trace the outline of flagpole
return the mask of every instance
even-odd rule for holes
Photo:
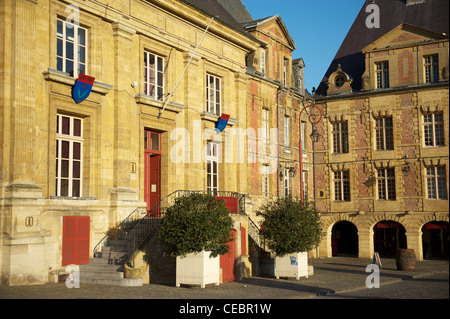
[[[190,64],[192,59],[197,51],[205,36],[211,24],[214,19],[214,17],[212,17],[203,34],[199,42],[193,52],[181,75],[172,91],[169,95],[163,107],[160,111],[158,115],[158,120],[165,109],[170,100],[174,93],[177,87],[181,81],[185,72]]]

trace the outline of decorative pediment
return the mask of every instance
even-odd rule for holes
[[[365,53],[372,51],[384,50],[389,49],[394,49],[399,47],[408,46],[413,44],[429,42],[443,40],[448,38],[448,36],[417,27],[407,24],[401,24],[372,43],[363,49],[362,52]]]
[[[249,22],[244,24],[245,28],[250,31],[252,29],[257,28],[260,32],[269,36],[283,43],[291,49],[292,51],[295,50],[295,44],[286,27],[280,16],[278,14],[264,19],[262,19]]]

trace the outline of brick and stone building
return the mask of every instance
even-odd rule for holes
[[[449,223],[448,198],[449,176],[449,80],[448,1],[409,1],[375,1],[381,17],[379,28],[370,27],[366,22],[372,10],[365,10],[373,1],[366,1],[315,94],[316,104],[322,108],[324,120],[317,125],[321,138],[316,147],[317,206],[324,222],[323,239],[319,248],[319,255],[328,257],[348,255],[371,258],[375,251],[382,256],[394,255],[398,248],[413,248],[419,260],[431,257],[448,257]]]

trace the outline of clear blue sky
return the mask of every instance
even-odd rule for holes
[[[296,50],[293,53],[293,58],[303,58],[306,65],[305,72],[305,84],[310,94],[313,86],[317,88],[347,33],[365,2],[364,0],[322,0],[318,1],[298,0],[241,0],[254,19],[258,19],[274,15],[279,14],[296,46]]]

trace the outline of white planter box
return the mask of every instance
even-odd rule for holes
[[[297,253],[286,255],[282,257],[275,257],[275,276],[278,280],[281,277],[294,277],[298,280],[300,277],[304,277],[308,278],[309,275],[308,270],[308,256],[307,252],[300,252],[302,253]]]
[[[176,287],[180,287],[180,284],[199,285],[204,289],[206,284],[214,283],[219,286],[220,270],[220,257],[210,258],[210,251],[201,251],[203,252],[187,254],[186,257],[177,257],[176,264]]]

